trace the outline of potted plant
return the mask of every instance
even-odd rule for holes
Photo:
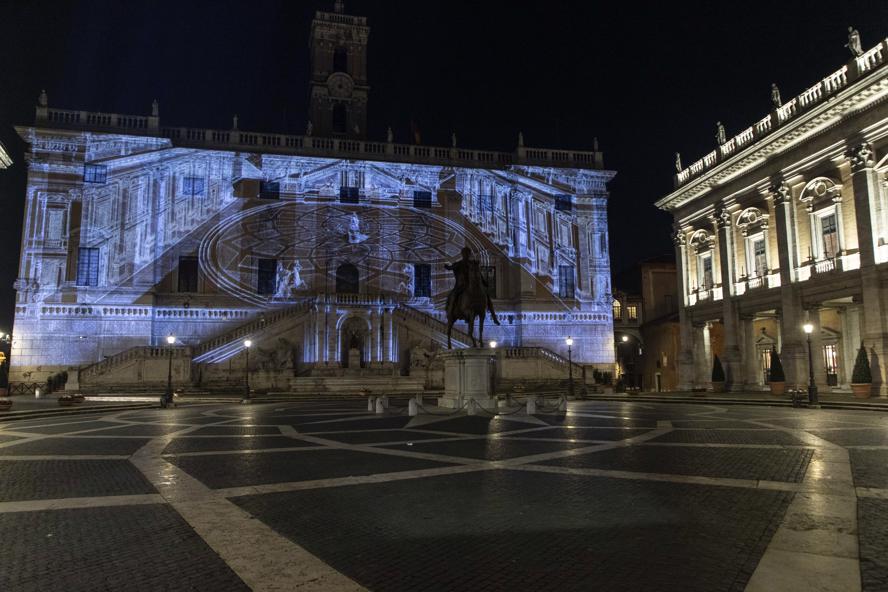
[[[75,404],[74,397],[70,394],[65,394],[58,397],[57,401],[60,406],[70,406]]]
[[[872,376],[869,362],[865,346],[861,343],[852,373],[851,385],[853,393],[856,398],[869,398],[871,393]]]
[[[770,371],[769,382],[771,393],[774,395],[783,395],[785,392],[785,376],[781,361],[778,353],[773,345],[770,354]]]
[[[711,379],[712,383],[712,391],[715,393],[725,392],[725,381],[726,381],[724,369],[718,356],[714,354],[713,367]]]

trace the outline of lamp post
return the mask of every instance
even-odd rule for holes
[[[252,345],[252,341],[248,339],[243,342],[245,354],[246,355],[244,371],[245,388],[244,399],[251,399],[250,391],[249,380],[249,352]]]
[[[489,343],[489,347],[494,350],[497,346],[497,341],[493,340],[492,339]]]
[[[818,404],[818,392],[816,387],[814,374],[811,335],[814,329],[814,325],[810,322],[803,325],[803,329],[806,334],[807,339],[809,374],[808,397],[809,405],[813,406]]]
[[[172,403],[173,399],[172,382],[172,369],[173,347],[177,338],[172,334],[166,337],[166,341],[169,346],[168,365],[168,379],[166,391],[164,397],[164,401],[163,406],[165,407]]]
[[[573,340],[569,335],[565,341],[568,347],[569,374],[568,395],[569,397],[573,398],[574,394],[574,390],[572,372],[572,350]]]

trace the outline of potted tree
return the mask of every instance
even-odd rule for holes
[[[715,393],[720,393],[725,391],[725,381],[726,381],[724,369],[718,356],[714,354],[713,367],[711,379],[712,383],[712,391]]]
[[[856,398],[869,398],[871,393],[872,377],[871,370],[865,346],[861,343],[852,373],[851,385],[853,393]]]
[[[773,345],[770,354],[770,367],[769,384],[772,395],[783,395],[785,392],[785,376],[781,361],[778,353],[775,348]]]

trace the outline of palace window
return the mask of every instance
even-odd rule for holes
[[[559,280],[558,285],[560,298],[575,298],[575,277],[574,266],[570,265],[559,265]]]
[[[99,248],[88,248],[80,247],[78,253],[77,277],[76,286],[97,286],[99,275]]]
[[[414,273],[414,296],[418,298],[424,297],[427,298],[431,298],[431,268],[430,264],[417,263],[413,265]]]
[[[333,58],[333,72],[348,72],[348,51],[346,47],[339,47],[335,48]]]
[[[336,269],[336,293],[347,293],[355,294],[359,293],[359,272],[356,266],[350,263],[343,263]]]
[[[557,211],[569,213],[572,211],[572,195],[560,194],[555,196],[555,210]]]
[[[257,272],[257,293],[261,295],[271,295],[275,293],[277,274],[277,259],[263,259],[258,259]]]
[[[332,116],[332,128],[334,133],[341,134],[347,133],[347,113],[346,106],[342,103],[337,103],[333,105]]]
[[[752,241],[753,270],[757,276],[762,276],[766,273],[767,269],[766,246],[764,237],[759,237]]]
[[[713,279],[713,270],[712,253],[710,252],[699,255],[698,264],[698,280],[701,289],[708,290],[712,288],[714,284]]]
[[[481,266],[480,269],[482,278],[487,285],[486,290],[487,294],[492,298],[496,298],[497,290],[496,266]]]
[[[84,164],[83,181],[87,183],[100,183],[98,184],[106,183],[107,177],[107,166],[98,164]]]
[[[279,199],[280,195],[280,182],[262,181],[260,184],[259,198],[264,199]]]
[[[198,291],[198,260],[196,256],[179,257],[178,274],[178,282],[177,291],[184,293],[194,293]]]
[[[638,309],[637,305],[627,305],[627,312],[628,320],[633,321],[638,321]]]
[[[191,176],[182,177],[182,194],[186,196],[200,196],[204,195],[205,187],[205,181],[203,178]]]
[[[615,321],[622,321],[622,306],[620,301],[615,299],[613,302],[613,317]]]
[[[822,257],[826,259],[831,259],[837,256],[839,249],[839,241],[836,216],[834,212],[827,215],[820,217],[821,234],[822,244]]]
[[[413,206],[417,208],[432,208],[432,195],[430,191],[413,191]]]
[[[358,187],[350,187],[344,186],[340,188],[340,203],[355,204],[359,204],[359,195],[360,195]]]

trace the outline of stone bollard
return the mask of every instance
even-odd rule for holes
[[[383,402],[383,397],[377,397],[375,403],[375,413],[378,414],[384,414],[385,412],[385,408]]]
[[[567,402],[566,398],[562,398],[560,401],[558,409],[559,412],[566,412],[567,410]]]
[[[408,404],[408,412],[409,416],[418,416],[418,405],[415,399],[411,397]]]
[[[372,397],[368,397],[368,411],[374,411],[375,409],[375,402],[376,398],[371,396]]]
[[[385,409],[389,409],[389,396],[385,395],[379,398],[382,400],[382,404],[384,408]]]
[[[533,415],[537,413],[536,404],[536,399],[531,397],[527,399],[526,404],[526,415]]]

